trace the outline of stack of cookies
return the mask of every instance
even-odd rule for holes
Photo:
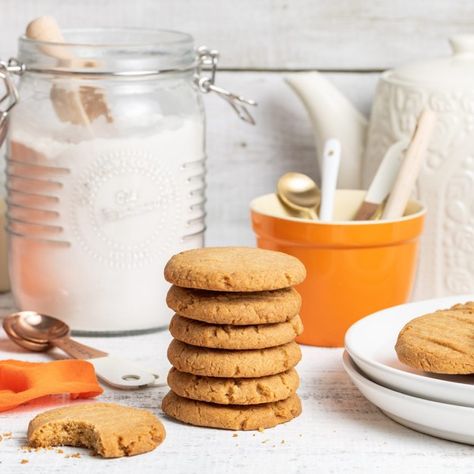
[[[250,248],[223,247],[199,249],[183,252],[171,258],[165,269],[165,278],[172,284],[167,297],[167,305],[176,312],[170,324],[170,331],[174,339],[168,348],[168,358],[172,365],[168,378],[171,391],[163,398],[162,408],[166,414],[183,422],[195,425],[236,430],[251,430],[268,428],[290,420],[301,413],[301,404],[296,392],[300,380],[294,368],[301,358],[301,350],[294,340],[303,330],[299,314],[301,299],[293,286],[302,282],[306,275],[305,268],[298,259],[280,252]]]

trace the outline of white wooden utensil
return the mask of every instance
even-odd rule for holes
[[[393,187],[396,178],[400,168],[403,156],[403,152],[406,148],[408,144],[408,139],[404,139],[393,144],[387,151],[369,187],[363,202],[358,210],[354,220],[370,220],[385,200]]]
[[[425,158],[427,149],[436,123],[436,114],[428,109],[424,109],[419,119],[412,139],[406,153],[383,213],[382,219],[396,219],[402,217],[411,193],[418,177],[423,162]]]
[[[340,164],[341,150],[341,143],[336,139],[329,139],[325,144],[321,164],[321,203],[319,213],[319,217],[320,221],[331,221],[333,214],[334,200]]]

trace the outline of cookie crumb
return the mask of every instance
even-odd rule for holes
[[[231,436],[235,438],[239,436],[237,435],[239,434],[235,433]]]
[[[72,453],[74,454],[69,454],[64,457],[67,458],[75,458],[79,459],[81,458],[81,454],[79,453]]]
[[[56,448],[56,453],[61,454],[65,453],[64,452],[64,450],[59,448],[57,450]]]
[[[258,430],[260,432],[264,432],[265,431],[263,427],[259,427]]]
[[[281,440],[281,444],[285,444],[285,440],[283,440],[285,439]]]
[[[20,462],[20,464],[25,464],[29,463],[29,460],[25,459],[22,459]]]
[[[269,440],[270,439],[265,439],[267,440],[262,441],[262,444],[264,444],[268,442]]]

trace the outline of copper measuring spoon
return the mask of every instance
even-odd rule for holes
[[[108,353],[95,349],[69,338],[70,330],[68,325],[59,319],[32,311],[21,311],[7,316],[3,321],[3,327],[10,339],[18,345],[28,350],[38,352],[47,351],[53,347],[57,347],[73,358],[86,360],[94,365],[98,377],[108,384],[120,389],[132,389],[155,385],[158,375],[142,369],[128,362],[109,355]]]

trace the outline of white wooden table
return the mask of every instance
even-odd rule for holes
[[[352,384],[342,369],[340,349],[325,349],[304,346],[303,359],[298,368],[302,381],[299,393],[303,401],[303,414],[291,422],[263,432],[239,432],[236,437],[234,432],[200,428],[181,424],[165,417],[160,409],[161,399],[167,391],[166,386],[136,391],[120,391],[104,386],[106,392],[98,399],[149,409],[159,416],[166,426],[167,437],[163,444],[151,453],[130,458],[107,460],[91,456],[88,450],[75,448],[63,448],[64,454],[53,451],[26,452],[20,448],[26,444],[26,431],[29,420],[41,411],[72,402],[66,397],[50,397],[29,404],[12,411],[0,413],[0,433],[12,432],[12,438],[0,441],[0,473],[12,474],[32,472],[41,474],[54,473],[135,473],[250,473],[349,473],[392,472],[396,473],[473,472],[473,451],[471,447],[437,439],[409,430],[389,420],[364,398]],[[170,337],[167,331],[154,334],[121,338],[80,338],[83,342],[140,363],[165,375],[169,366],[165,356]],[[45,361],[63,356],[58,352],[47,354],[27,353],[13,344],[0,331],[0,359],[11,358],[32,361]],[[9,296],[0,296],[0,314],[6,314],[11,305]],[[80,452],[81,458],[65,457]]]
[[[20,9],[18,0],[0,0],[0,59],[5,60],[16,54],[18,37],[31,19],[44,14],[54,15],[62,27],[126,27],[174,29],[191,33],[196,39],[196,45],[205,44],[220,51],[221,55],[217,84],[258,101],[259,105],[253,112],[257,121],[255,128],[238,121],[227,104],[211,94],[205,98],[208,126],[207,148],[208,156],[207,196],[208,230],[206,237],[207,245],[254,245],[255,241],[248,222],[248,204],[251,199],[273,191],[278,177],[288,171],[300,171],[319,179],[313,133],[304,107],[283,80],[285,73],[303,70],[319,70],[343,92],[363,114],[368,115],[379,73],[383,70],[411,61],[449,54],[448,36],[471,32],[474,19],[473,0],[433,0],[429,1],[395,0],[376,1],[358,0],[331,1],[327,0],[185,0],[83,0],[79,2],[55,0],[22,0]]]

